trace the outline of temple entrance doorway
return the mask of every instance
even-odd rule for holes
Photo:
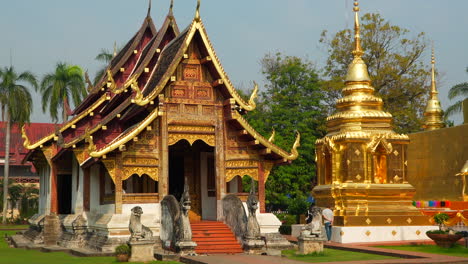
[[[57,175],[57,188],[58,210],[58,214],[71,214],[71,210],[72,190],[72,175],[68,174],[61,174]]]
[[[179,202],[184,189],[185,180],[188,183],[191,200],[191,210],[189,214],[190,221],[212,220],[216,220],[216,186],[214,148],[199,140],[195,141],[191,146],[187,140],[181,140],[169,147],[169,194],[174,195]]]

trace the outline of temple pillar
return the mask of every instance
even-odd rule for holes
[[[160,164],[159,168],[160,172],[159,179],[158,191],[159,195],[159,201],[163,200],[164,196],[168,195],[168,190],[169,168],[169,155],[168,136],[167,116],[164,110],[164,97],[160,96],[159,99],[159,103],[160,111],[162,112],[162,116],[160,118],[161,139],[159,149],[160,147]]]
[[[217,116],[218,116],[217,121],[215,128],[215,165],[216,187],[217,213],[217,218],[218,220],[223,218],[223,211],[221,199],[226,195],[226,183],[225,176],[226,172],[225,165],[225,140],[224,136],[228,133],[225,129],[223,115],[223,108],[218,106],[216,110]]]
[[[51,181],[50,198],[50,212],[56,214],[58,214],[58,210],[57,183],[57,170],[56,166],[52,161],[51,165],[50,176]]]
[[[265,196],[265,173],[264,164],[260,162],[259,164],[258,179],[258,196],[260,208],[260,213],[266,213]]]
[[[90,209],[90,168],[88,167],[84,169],[83,170],[83,179],[84,183],[83,190],[83,207],[85,211],[89,211]]]
[[[122,182],[122,156],[117,154],[116,158],[116,162],[115,167],[116,165],[115,172],[115,213],[117,214],[121,214],[122,212],[123,193]]]

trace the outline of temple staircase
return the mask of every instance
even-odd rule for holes
[[[192,233],[192,240],[197,243],[197,247],[195,249],[196,254],[228,254],[243,253],[242,247],[237,240],[234,234],[228,226],[222,222],[212,221],[203,221],[191,223]]]

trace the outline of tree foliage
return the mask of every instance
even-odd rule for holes
[[[446,113],[447,116],[451,116],[462,111],[462,101],[468,97],[468,82],[464,82],[454,85],[449,91],[449,92],[448,96],[450,100],[452,100],[458,97],[463,97],[463,99],[459,100],[447,108]],[[466,71],[468,74],[468,68],[467,66]]]
[[[71,111],[70,108],[70,99],[72,99],[75,106],[78,105],[87,94],[84,82],[83,71],[78,65],[70,65],[60,62],[56,64],[55,72],[46,74],[42,80],[40,90],[42,94],[42,110],[46,113],[47,107],[53,121],[58,122],[58,109],[62,109],[62,116],[63,122],[66,122]]]
[[[11,123],[19,123],[20,125],[24,123],[29,122],[33,104],[31,96],[27,86],[30,85],[37,89],[37,82],[35,76],[31,73],[27,71],[18,74],[12,66],[0,69],[0,103],[2,114],[2,119],[6,119],[5,134],[5,149],[4,153],[10,153],[10,143]],[[7,183],[3,187],[3,215],[2,222],[6,223],[6,217],[8,192]],[[5,155],[4,166],[4,181],[8,183],[9,173],[9,155]]]
[[[284,166],[277,166],[272,170],[267,182],[266,191],[266,201],[269,208],[285,208],[288,204],[288,197],[307,197],[311,190],[311,184],[315,174],[315,140],[324,135],[324,128],[325,112],[320,103],[323,94],[320,88],[318,75],[311,62],[297,57],[287,56],[278,53],[274,55],[268,53],[261,61],[262,71],[266,80],[265,90],[260,95],[256,110],[246,115],[251,125],[264,135],[269,135],[273,128],[276,132],[274,143],[286,150],[290,149],[295,139],[296,130],[301,133],[301,145],[299,149],[300,157],[290,165]]]
[[[393,114],[396,131],[405,133],[419,131],[422,123],[422,114],[426,105],[430,82],[430,72],[425,66],[427,62],[423,61],[426,48],[425,34],[421,32],[412,37],[409,30],[391,24],[378,14],[367,13],[361,18],[361,32],[362,46],[365,52],[363,58],[368,67],[373,86],[377,94],[383,98],[385,110]],[[348,66],[353,58],[351,51],[353,46],[354,34],[351,30],[346,29],[335,33],[330,40],[327,30],[323,31],[320,41],[326,48],[329,54],[326,64],[323,70],[324,77],[328,79],[323,86],[327,93],[325,100],[329,107],[329,112],[333,112],[335,100],[341,97],[340,93],[346,76]]]

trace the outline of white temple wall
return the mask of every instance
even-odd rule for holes
[[[113,204],[108,204],[100,205],[100,184],[99,177],[100,167],[97,165],[93,165],[90,169],[90,212],[93,214],[114,214],[115,210],[115,205]],[[83,205],[80,206],[83,207]],[[84,177],[79,177],[82,178]]]
[[[47,165],[38,168],[39,178],[40,183],[39,190],[40,195],[39,196],[39,204],[38,213],[41,214],[49,214],[50,212],[50,191],[51,187],[50,174],[50,169],[49,165]]]
[[[72,205],[71,203],[72,213],[78,214],[76,213],[82,213],[83,211],[83,189],[84,179],[83,181],[84,174],[82,169],[79,165],[78,161],[74,158],[72,160]]]
[[[71,192],[71,212],[72,214],[75,213],[75,209],[77,197],[76,191],[77,187],[77,166],[76,162],[74,158],[72,158],[71,167],[72,167],[71,172],[72,183]]]

